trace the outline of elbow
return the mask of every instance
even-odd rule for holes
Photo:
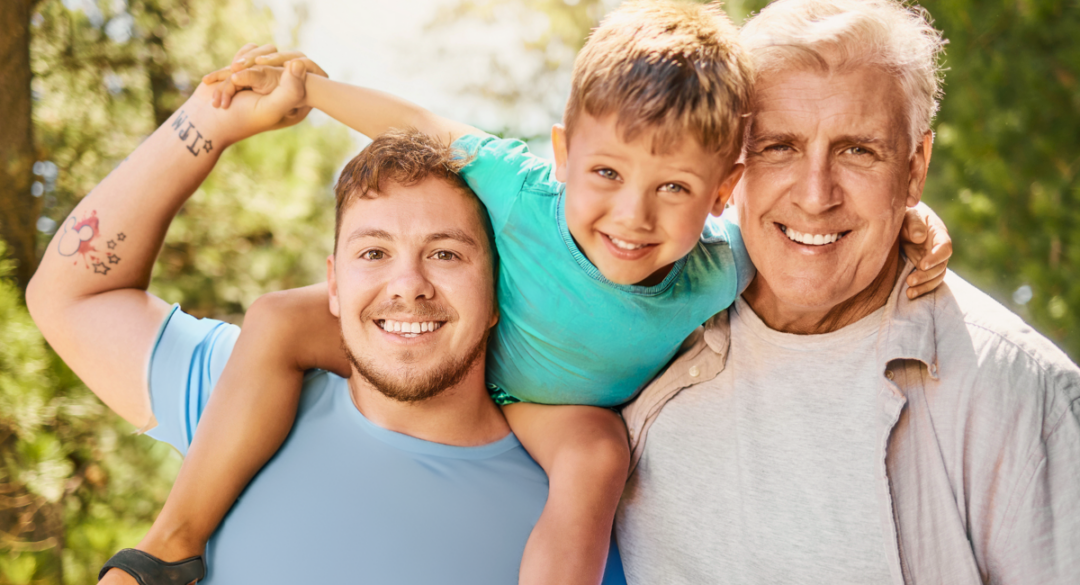
[[[28,284],[25,293],[25,298],[27,309],[38,328],[43,329],[42,325],[48,313],[50,304],[47,298],[47,287],[42,281],[39,270],[31,279]]]

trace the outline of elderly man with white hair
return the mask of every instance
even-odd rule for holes
[[[910,301],[905,277],[914,269],[897,246],[905,207],[919,202],[932,150],[931,123],[940,93],[939,58],[944,42],[923,10],[889,0],[779,0],[748,22],[741,33],[758,67],[753,112],[744,153],[745,173],[735,197],[745,242],[759,275],[732,308],[712,319],[676,361],[624,411],[633,447],[633,470],[617,517],[617,534],[628,583],[1080,583],[1080,370],[1060,351],[1000,305],[952,273],[935,293]]]

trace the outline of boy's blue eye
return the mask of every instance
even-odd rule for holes
[[[661,186],[660,190],[678,194],[688,192],[688,189],[687,189],[681,185],[674,183],[669,183]]]

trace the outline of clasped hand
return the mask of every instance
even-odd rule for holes
[[[234,105],[226,119],[230,127],[230,134],[233,142],[264,132],[297,124],[307,116],[311,109],[306,103],[305,79],[308,73],[329,77],[323,69],[299,52],[279,53],[273,45],[258,46],[248,43],[237,52],[231,65],[205,76],[195,94],[209,101],[214,108],[227,109]]]

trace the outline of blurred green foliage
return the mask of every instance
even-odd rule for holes
[[[0,268],[0,585],[96,583],[96,570],[119,548],[133,545],[144,535],[167,494],[181,460],[171,447],[134,434],[135,429],[105,408],[50,350],[31,321],[7,260]],[[145,0],[82,2],[44,0],[36,6],[32,21],[33,111],[40,162],[34,169],[45,192],[39,244],[43,249],[55,224],[182,102],[204,74],[227,63],[245,41],[273,39],[274,23],[268,10],[255,8],[249,0]],[[345,128],[335,124],[314,125],[306,122],[290,129],[262,135],[228,149],[216,169],[173,223],[154,271],[153,293],[196,315],[239,320],[245,308],[263,292],[311,284],[325,278],[325,260],[333,241],[333,197],[330,187],[339,167],[355,148]]]
[[[88,583],[96,581],[96,569],[120,546],[135,543],[147,529],[167,493],[180,461],[171,447],[132,434],[133,429],[102,405],[47,346],[28,315],[18,288],[10,278],[11,261],[0,260],[0,357],[0,520],[0,583],[15,585],[31,583]],[[5,248],[0,241],[0,258],[4,258]]]
[[[929,0],[923,3],[950,41],[946,49],[946,93],[936,127],[937,137],[924,199],[944,217],[957,244],[953,266],[956,271],[1003,302],[1064,348],[1074,360],[1080,358],[1080,201],[1080,10],[1077,1],[1024,0],[1016,1]]]
[[[948,39],[946,86],[925,200],[945,218],[957,245],[951,267],[1027,319],[1076,358],[1080,354],[1080,281],[1073,276],[1080,261],[1080,178],[1080,26],[1080,4],[1072,0],[927,0],[924,4]],[[96,569],[116,549],[134,544],[148,527],[169,488],[180,459],[170,448],[132,433],[134,429],[104,408],[45,344],[27,314],[0,243],[0,524],[0,585],[93,582]],[[272,37],[271,15],[245,0],[91,0],[87,2],[44,0],[35,7],[32,54],[35,130],[42,164],[35,169],[44,188],[42,248],[56,223],[185,98],[202,74],[225,63],[244,41]],[[290,130],[260,136],[231,148],[173,224],[155,269],[152,292],[195,314],[237,320],[256,295],[321,280],[333,232],[331,184],[335,171],[354,147],[342,126],[305,123]],[[494,60],[487,79],[470,80],[462,88],[504,105],[541,108],[558,120],[574,54],[602,13],[618,3],[612,0],[449,0],[431,26],[448,27],[455,19],[472,18],[500,27],[510,13],[525,23],[541,22],[544,28],[521,42],[525,50],[541,54],[526,87],[507,82],[509,62]],[[726,6],[736,23],[765,4],[760,0],[733,1]],[[501,133],[522,135],[511,120]]]

